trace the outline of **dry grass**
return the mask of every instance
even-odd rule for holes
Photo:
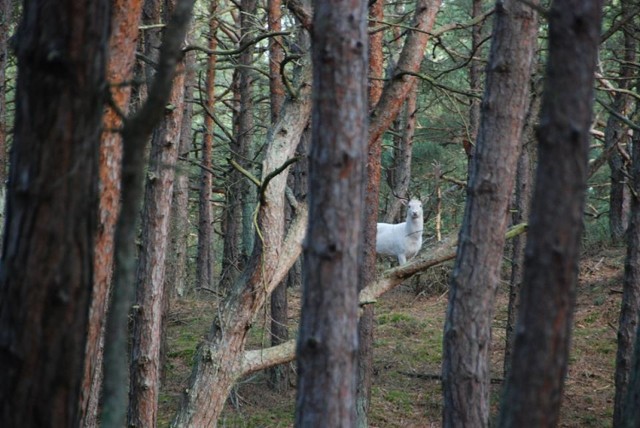
[[[374,378],[370,423],[371,427],[436,427],[441,425],[442,398],[439,376],[442,350],[442,330],[447,302],[446,287],[446,269],[440,268],[387,293],[376,307]],[[623,249],[600,249],[597,256],[586,256],[582,264],[569,369],[566,384],[560,425],[564,427],[611,427],[616,336],[623,266]],[[180,389],[186,386],[195,346],[209,326],[216,303],[209,297],[204,299],[187,299],[174,302],[170,318],[170,357],[161,405],[161,426],[166,426],[178,403]],[[266,375],[261,373],[243,381],[235,388],[219,425],[229,427],[292,427],[295,398],[295,386],[283,392],[275,392],[269,388]],[[492,366],[494,379],[502,377],[507,296],[506,285],[498,294],[493,333]],[[253,346],[268,341],[265,325],[269,313],[265,310],[258,317],[252,336]],[[293,332],[298,311],[299,290],[291,290],[290,317]],[[496,382],[492,398],[497,402],[502,384]]]

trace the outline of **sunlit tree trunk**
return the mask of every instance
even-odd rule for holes
[[[7,199],[7,212],[0,277],[0,425],[6,427],[77,426],[81,418],[81,393],[85,361],[88,318],[94,280],[94,244],[98,225],[99,155],[105,98],[107,57],[112,2],[98,0],[89,3],[73,2],[24,1],[19,39],[17,43],[18,77],[16,92],[16,113]]]
[[[487,73],[486,87],[481,110],[481,120],[474,154],[471,161],[464,218],[460,233],[456,260],[450,282],[449,299],[444,328],[442,380],[444,397],[443,426],[448,427],[485,427],[489,425],[491,323],[493,319],[495,294],[499,281],[508,216],[508,209],[515,181],[517,160],[520,151],[522,130],[528,106],[531,67],[538,27],[537,16],[530,6],[515,0],[508,0],[496,3],[496,16]]]
[[[525,268],[511,369],[505,388],[499,423],[500,427],[557,426],[562,395],[567,367],[578,271],[580,240],[583,230],[583,214],[588,166],[588,157],[594,93],[594,77],[600,34],[603,1],[555,0],[549,13],[549,51],[544,92],[538,130],[538,162],[525,255]]]

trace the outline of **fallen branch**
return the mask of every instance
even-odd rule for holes
[[[380,296],[414,275],[421,272],[455,258],[457,242],[457,238],[450,237],[440,242],[426,251],[422,251],[422,255],[404,265],[384,271],[380,278],[360,292],[359,302],[361,306],[375,303]],[[242,358],[242,376],[277,365],[295,360],[295,353],[296,339],[293,339],[273,347],[255,350],[245,351]],[[510,228],[505,235],[507,239],[511,239],[527,231],[527,223],[521,223]]]

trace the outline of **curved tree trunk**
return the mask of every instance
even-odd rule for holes
[[[525,254],[525,268],[511,369],[505,388],[499,423],[500,427],[557,426],[569,354],[570,336],[573,318],[581,236],[583,229],[583,214],[588,166],[588,156],[594,94],[594,76],[599,42],[603,1],[562,0],[553,2],[549,17],[549,55],[538,131],[539,159],[531,211],[531,218]]]
[[[230,291],[212,325],[209,333],[197,351],[191,377],[180,407],[172,424],[175,427],[214,427],[232,386],[241,373],[242,363],[241,354],[244,350],[248,332],[256,311],[261,308],[272,291],[284,277],[299,255],[306,221],[306,210],[301,206],[287,237],[283,239],[284,205],[284,192],[287,177],[286,170],[269,179],[269,184],[261,192],[261,201],[258,216],[258,223],[263,238],[258,239],[248,266]],[[298,98],[285,101],[280,119],[269,131],[268,144],[263,165],[262,182],[292,157],[298,142],[308,122],[311,108],[310,88],[311,71],[308,65],[302,68],[299,83]]]
[[[517,160],[520,151],[522,130],[528,106],[531,66],[538,28],[537,14],[528,6],[517,0],[506,0],[496,4],[496,17],[487,74],[486,88],[481,111],[481,121],[467,188],[467,200],[456,260],[450,283],[449,300],[444,329],[442,378],[444,398],[443,425],[447,427],[485,427],[489,425],[490,347],[495,295],[498,284],[504,246],[504,235],[507,225],[509,204],[514,186]]]

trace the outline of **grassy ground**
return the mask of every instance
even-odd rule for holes
[[[442,398],[439,378],[442,350],[442,330],[447,302],[446,285],[447,267],[439,267],[386,294],[376,307],[376,319],[374,377],[370,423],[372,427],[437,427],[441,425]],[[624,257],[624,250],[600,248],[593,255],[584,254],[574,324],[573,341],[560,425],[564,427],[611,427],[614,387],[613,380],[616,346],[616,337]],[[162,392],[160,426],[166,426],[177,406],[181,389],[186,386],[195,347],[209,326],[216,303],[210,295],[174,301],[170,317],[169,359],[166,382]],[[261,373],[244,380],[235,388],[219,424],[224,427],[292,427],[295,398],[295,386],[277,393],[269,388],[266,375]],[[499,291],[493,330],[492,369],[495,380],[493,398],[496,403],[500,395],[504,347],[507,296],[506,283]],[[259,316],[252,334],[253,345],[268,341],[264,327],[269,315],[265,309]],[[293,332],[298,311],[299,290],[290,290],[290,319]]]

